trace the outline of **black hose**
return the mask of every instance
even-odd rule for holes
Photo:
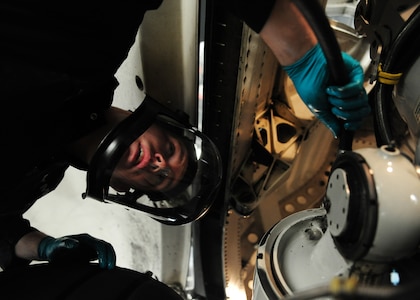
[[[419,36],[420,28],[420,5],[406,22],[393,42],[383,61],[383,71],[390,73],[400,73],[414,63],[417,58],[420,44]],[[391,129],[390,114],[390,108],[393,101],[392,96],[393,86],[384,84],[377,82],[375,97],[375,117],[377,122],[378,138],[378,146],[386,144],[387,145],[394,143],[396,138]]]
[[[318,40],[318,42],[325,55],[331,78],[330,85],[344,85],[349,83],[349,77],[342,58],[341,51],[334,33],[326,16],[323,8],[317,0],[292,0],[303,15],[311,27]],[[342,128],[340,133],[339,150],[351,150],[354,133],[353,131],[345,130]]]

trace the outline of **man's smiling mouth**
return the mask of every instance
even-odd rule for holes
[[[140,163],[143,160],[144,156],[144,152],[142,147],[141,146],[140,144],[139,147],[139,148],[136,161],[136,165]]]
[[[147,147],[145,148],[140,145],[139,143],[135,158],[134,159],[134,164],[136,168],[142,169],[146,167],[149,163],[150,159],[150,152]]]

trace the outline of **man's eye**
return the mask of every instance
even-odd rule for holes
[[[171,157],[173,154],[174,156],[175,150],[175,146],[171,141],[169,144],[168,152],[168,156]]]

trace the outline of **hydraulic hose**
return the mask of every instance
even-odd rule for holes
[[[420,27],[420,5],[406,22],[393,42],[383,59],[383,71],[390,73],[398,73],[413,63],[418,56],[418,47],[420,43],[419,37]],[[394,86],[383,84],[377,82],[375,97],[375,112],[379,134],[379,145],[387,144],[388,145],[395,142],[395,137],[390,126],[390,114],[389,109],[392,102],[392,93]]]
[[[350,81],[341,55],[341,51],[334,33],[326,16],[323,8],[317,0],[292,0],[303,15],[312,28],[312,29],[318,40],[318,42],[325,55],[331,78],[330,85],[345,85]],[[339,144],[339,150],[351,150],[354,133],[353,131],[345,130],[342,127]]]

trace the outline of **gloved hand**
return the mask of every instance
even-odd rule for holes
[[[350,82],[343,86],[327,86],[330,79],[327,63],[319,43],[300,59],[291,65],[282,67],[293,82],[298,93],[301,98],[315,116],[328,127],[336,139],[340,133],[340,123],[343,123],[345,130],[355,130],[360,126],[364,119],[370,112],[370,108],[367,95],[363,86],[364,76],[363,70],[358,61],[354,59],[349,55],[343,52],[342,55],[344,63],[349,75]]]
[[[51,263],[61,264],[87,262],[98,259],[100,268],[112,269],[115,267],[116,261],[116,256],[112,245],[102,240],[97,239],[87,234],[81,234],[79,235],[71,235],[55,239],[55,238],[49,236],[42,239],[38,247],[38,254],[40,259],[47,260]]]

